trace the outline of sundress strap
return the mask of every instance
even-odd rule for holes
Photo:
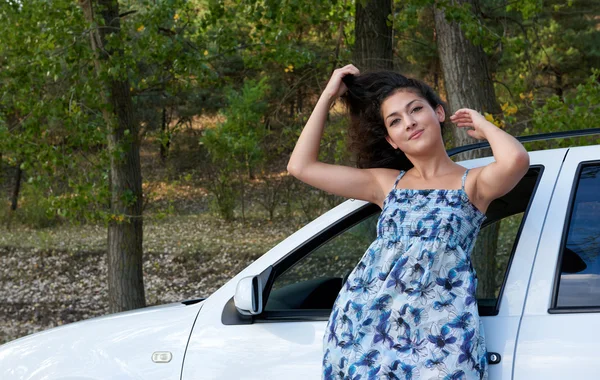
[[[470,169],[466,169],[466,170],[462,177],[462,185],[461,187],[462,191],[465,191],[465,184],[467,175]]]
[[[392,190],[396,189],[397,184],[401,178],[402,178],[405,173],[405,171],[404,170],[400,170],[400,172],[398,176],[395,181],[394,186],[393,184]]]

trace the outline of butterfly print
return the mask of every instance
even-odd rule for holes
[[[471,261],[471,252],[480,229],[486,217],[471,204],[463,187],[468,171],[463,174],[461,190],[407,189],[397,186],[405,172],[400,172],[394,186],[384,201],[377,225],[377,236],[348,277],[334,304],[323,338],[324,355],[322,367],[322,379],[360,380],[433,379],[440,380],[487,379],[488,373],[484,330],[477,308],[477,277]]]

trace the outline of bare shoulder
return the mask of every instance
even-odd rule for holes
[[[367,169],[370,172],[377,183],[378,192],[373,202],[382,208],[383,208],[383,202],[391,190],[398,175],[400,171],[396,169],[382,168],[371,168]]]

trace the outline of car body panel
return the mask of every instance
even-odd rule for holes
[[[567,149],[557,149],[557,150],[533,152],[530,155],[530,165],[542,165],[543,167],[537,188],[529,207],[515,251],[502,294],[498,315],[482,317],[484,325],[487,350],[501,355],[500,363],[489,366],[489,379],[511,379],[512,375],[518,330],[528,290],[528,285],[536,250],[552,193],[551,189],[553,188],[560,170],[562,158],[567,153]]]
[[[70,324],[21,338],[0,347],[0,379],[6,379],[103,379],[124,379],[157,380],[179,378],[186,346],[194,321],[203,303],[188,305],[177,303],[167,305],[145,308],[123,313],[119,313]],[[173,358],[167,363],[154,363],[151,356],[156,352],[170,352]]]
[[[599,363],[598,356],[600,349],[600,332],[596,327],[600,321],[598,312],[583,313],[553,314],[548,312],[552,301],[554,282],[563,234],[577,169],[581,162],[600,160],[600,146],[570,148],[564,162],[550,205],[536,257],[533,269],[530,288],[518,340],[514,377],[516,379],[540,378],[551,380],[568,378],[579,379],[587,379],[598,378]]]

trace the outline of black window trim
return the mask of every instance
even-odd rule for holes
[[[336,237],[373,215],[382,211],[376,204],[371,203],[367,203],[334,223],[322,232],[295,249],[273,265],[273,270],[265,287],[263,294],[263,312],[254,318],[255,322],[265,322],[303,321],[328,320],[331,313],[331,309],[302,309],[269,311],[264,309],[276,278],[312,252]]]
[[[538,169],[539,173],[528,203],[523,213],[523,217],[517,231],[509,257],[503,279],[501,288],[500,288],[496,302],[495,308],[489,312],[480,316],[495,316],[499,314],[501,302],[508,278],[517,247],[520,240],[524,225],[528,219],[528,215],[538,189],[540,183],[544,173],[545,167],[541,164],[535,164],[529,166],[528,172],[534,169]],[[482,228],[488,224],[490,223],[484,223]]]
[[[233,297],[227,302],[222,313],[221,320],[224,325],[229,325],[250,324],[258,322],[314,321],[315,320],[328,320],[332,309],[300,309],[289,311],[264,311],[273,283],[278,276],[286,271],[303,258],[321,246],[345,231],[381,210],[376,204],[371,203],[367,203],[335,221],[329,226],[292,250],[284,257],[272,264],[272,270],[265,286],[263,293],[263,313],[251,316],[242,316],[235,307]]]
[[[561,272],[562,261],[567,238],[571,223],[571,219],[574,207],[576,194],[579,187],[579,180],[582,170],[586,167],[596,165],[600,165],[600,160],[590,160],[588,161],[583,161],[579,163],[572,182],[571,191],[569,197],[569,202],[563,225],[563,231],[561,237],[559,248],[559,254],[556,263],[551,302],[551,306],[547,310],[549,314],[562,314],[585,313],[595,313],[600,312],[600,306],[571,306],[563,307],[557,306]]]

